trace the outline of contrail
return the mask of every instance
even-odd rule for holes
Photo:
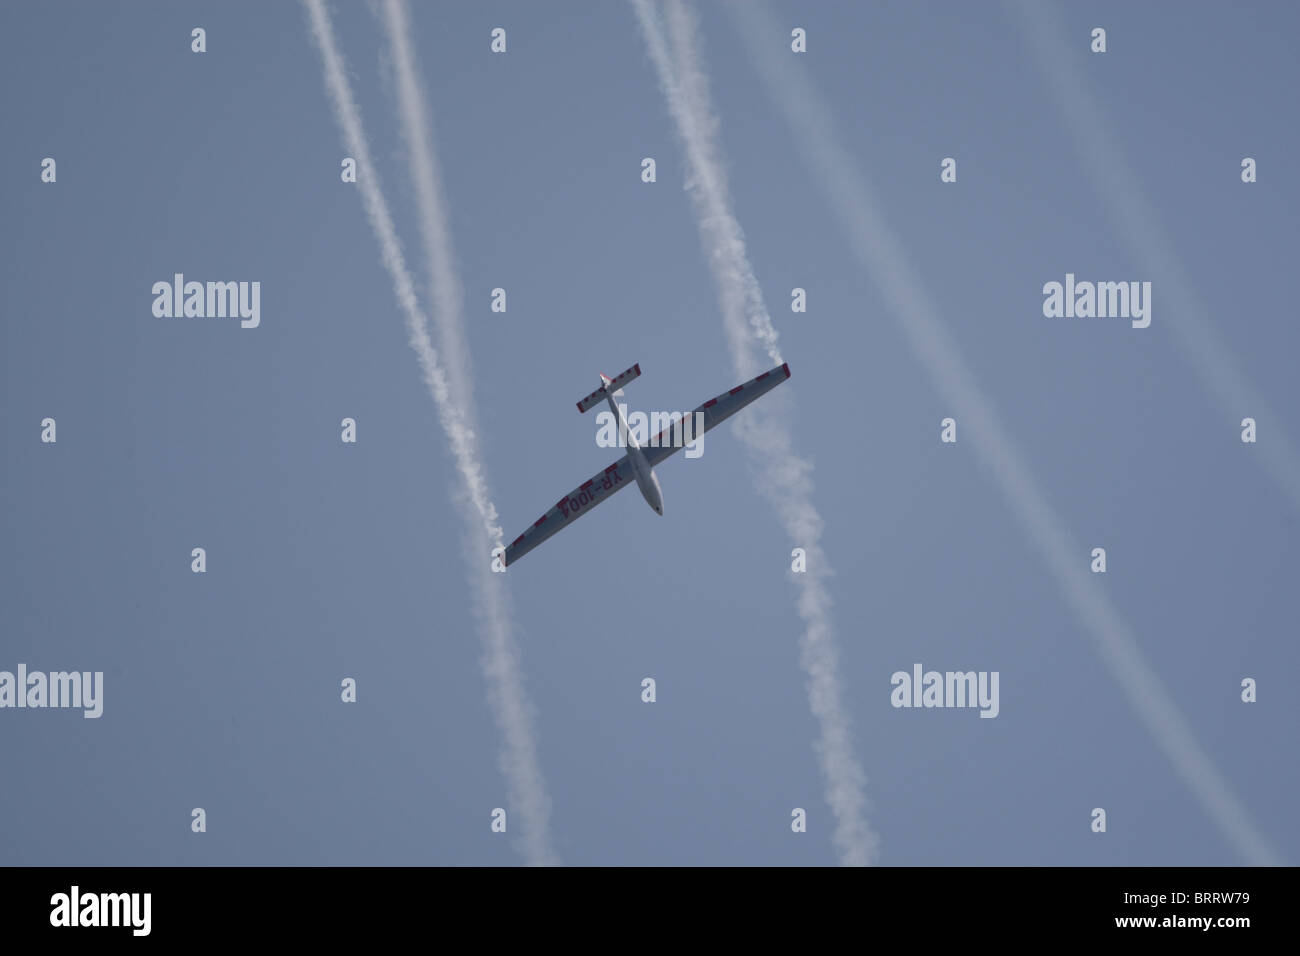
[[[776,335],[747,255],[743,232],[732,210],[727,179],[715,133],[718,122],[711,112],[706,78],[690,37],[694,27],[681,3],[674,3],[667,9],[673,50],[670,54],[661,21],[648,0],[632,0],[688,160],[686,188],[697,209],[702,240],[717,287],[736,372],[740,378],[751,378],[762,369],[751,348],[751,332],[768,354],[768,366],[783,363]]]
[[[823,188],[855,254],[884,294],[904,337],[961,423],[983,467],[989,472],[1094,643],[1096,649],[1141,720],[1231,845],[1253,864],[1279,865],[1280,859],[1199,744],[1156,673],[1147,665],[1132,631],[1088,569],[1085,555],[1057,516],[990,401],[982,394],[866,180],[836,136],[836,124],[824,102],[782,43],[782,30],[764,4],[728,5],[769,92],[795,133],[793,139],[815,178]]]
[[[1126,162],[1108,121],[1086,87],[1086,78],[1072,51],[1062,40],[1059,22],[1047,3],[1008,0],[1007,8],[1018,12],[1033,60],[1047,81],[1047,88],[1066,118],[1065,126],[1075,141],[1075,150],[1099,197],[1106,203],[1117,233],[1150,277],[1165,305],[1162,312],[1176,342],[1206,387],[1231,416],[1225,427],[1234,428],[1243,417],[1255,417],[1261,430],[1258,442],[1249,451],[1261,458],[1266,470],[1291,500],[1292,505],[1300,510],[1300,455],[1283,430],[1284,417],[1276,414],[1261,394],[1234,364],[1227,344],[1219,337],[1207,312],[1191,291],[1191,280],[1159,224],[1158,214]]]
[[[371,156],[360,115],[323,0],[304,0],[314,41],[321,55],[327,91],[347,150],[355,159],[363,203],[407,326],[410,344],[416,354],[449,442],[460,480],[475,506],[475,513],[467,512],[467,554],[478,555],[468,561],[467,571],[473,591],[473,611],[480,625],[484,651],[481,661],[487,683],[489,703],[505,742],[498,761],[506,780],[509,801],[523,821],[520,845],[526,862],[537,866],[559,863],[549,837],[549,800],[538,760],[533,713],[524,688],[518,649],[512,637],[508,594],[489,568],[489,549],[501,545],[502,533],[490,495],[469,413],[468,374],[456,378],[461,393],[455,395],[432,343]],[[451,291],[440,290],[435,296],[438,308],[458,300],[459,290],[448,253],[444,270],[433,269],[434,284],[451,275]],[[435,248],[450,253],[448,240]],[[444,216],[441,225],[444,241],[447,234]],[[490,548],[482,548],[484,532]],[[457,311],[447,321],[458,322]]]
[[[419,66],[410,40],[411,30],[410,12],[406,0],[387,0],[383,6],[384,22],[392,55],[400,123],[418,203],[419,227],[427,261],[432,312],[440,352],[446,363],[451,391],[467,422],[473,423],[473,386],[470,374],[472,364],[464,333],[463,290],[457,271],[447,209],[433,133],[431,117],[420,80]]]
[[[854,754],[850,721],[844,704],[831,614],[832,600],[824,579],[832,573],[820,544],[823,522],[812,502],[811,464],[795,455],[788,428],[756,408],[745,421],[737,420],[736,432],[746,446],[760,491],[772,502],[790,539],[807,553],[807,571],[794,576],[801,587],[797,607],[805,628],[800,644],[800,663],[805,673],[811,709],[819,724],[819,738],[815,748],[827,788],[826,800],[835,818],[834,844],[844,865],[870,865],[878,855],[878,838],[866,822],[865,775]],[[762,369],[755,343],[766,353],[768,364],[781,364],[778,338],[747,255],[743,233],[734,214],[702,60],[694,40],[698,25],[680,1],[667,6],[667,34],[655,8],[646,0],[632,2],[689,165],[685,187],[695,209],[702,242],[716,286],[735,371],[739,378],[749,378]]]

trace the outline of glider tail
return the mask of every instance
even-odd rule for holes
[[[577,404],[578,410],[583,413],[608,396],[618,393],[622,386],[641,375],[639,364],[637,364],[611,379],[601,374],[602,386],[581,400]]]

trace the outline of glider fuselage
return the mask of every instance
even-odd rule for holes
[[[615,401],[616,396],[623,394],[620,391],[606,395],[607,402],[618,423],[620,437],[628,450],[628,457],[637,485],[643,496],[652,509],[662,516],[663,512],[663,502],[662,493],[657,476],[645,457],[625,419],[621,408]],[[601,378],[604,385],[608,386],[612,381],[602,374]]]

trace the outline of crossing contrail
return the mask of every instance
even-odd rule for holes
[[[372,159],[359,112],[323,0],[304,0],[314,41],[321,55],[327,92],[347,151],[355,158],[363,205],[407,326],[408,334],[449,443],[460,481],[475,507],[466,513],[467,571],[471,583],[473,612],[479,624],[483,646],[481,662],[486,679],[489,703],[504,740],[499,759],[511,804],[523,821],[520,845],[526,862],[537,866],[559,863],[549,836],[549,800],[538,760],[533,712],[524,688],[519,651],[512,635],[508,592],[489,568],[490,549],[501,545],[502,533],[491,497],[474,429],[467,364],[450,380],[428,335],[427,326]],[[452,362],[465,357],[461,336],[445,335],[444,326],[459,323],[459,288],[451,262],[449,236],[435,178],[430,191],[432,205],[425,209],[421,195],[422,217],[437,216],[437,224],[421,226],[428,244],[438,329],[453,349]],[[389,11],[387,19],[395,54],[404,50],[408,80],[419,90],[405,29],[394,39],[393,23],[405,24],[405,10]],[[418,102],[407,104],[403,82],[398,82],[406,130],[408,109],[420,113]],[[428,127],[412,141],[432,151]]]
[[[831,611],[833,603],[825,581],[832,571],[820,544],[823,522],[812,501],[811,464],[796,455],[788,428],[772,417],[755,408],[735,429],[747,449],[760,491],[772,502],[792,543],[806,550],[807,572],[794,575],[800,589],[797,607],[805,628],[800,644],[800,662],[806,676],[810,706],[820,729],[815,748],[827,788],[826,799],[835,818],[834,844],[845,865],[869,865],[877,859],[879,839],[866,823],[866,777],[854,753],[850,720],[844,704]],[[751,378],[764,364],[754,346],[765,352],[768,365],[782,363],[777,336],[747,254],[742,230],[734,214],[706,76],[696,43],[697,25],[689,11],[677,0],[666,6],[667,32],[657,10],[646,0],[632,2],[687,160],[686,189],[696,214],[701,240],[714,280],[737,378]]]
[[[1191,280],[1161,227],[1155,208],[1145,194],[1111,131],[1113,127],[1088,90],[1084,71],[1078,67],[1073,51],[1061,38],[1062,30],[1050,6],[1041,2],[1007,2],[1008,10],[1017,11],[1033,60],[1047,81],[1046,88],[1068,120],[1063,124],[1074,139],[1076,155],[1111,216],[1116,231],[1167,304],[1161,309],[1175,341],[1205,386],[1230,415],[1222,427],[1233,432],[1243,417],[1255,418],[1261,429],[1257,443],[1249,449],[1296,507],[1300,510],[1300,455],[1282,428],[1286,418],[1278,415],[1233,361],[1231,350],[1215,330],[1215,325],[1194,293]]]
[[[467,423],[474,424],[472,364],[464,333],[463,289],[456,267],[448,211],[433,134],[431,115],[420,79],[419,65],[412,46],[410,10],[405,0],[385,0],[383,18],[393,62],[400,125],[417,200],[419,227],[427,263],[430,299],[439,352],[446,366],[452,396]]]
[[[1051,506],[1010,433],[972,375],[896,234],[891,228],[865,174],[838,139],[834,118],[783,42],[784,32],[765,4],[728,5],[766,87],[795,134],[793,140],[817,182],[823,188],[853,252],[884,295],[904,337],[961,423],[984,469],[990,473],[1103,660],[1139,718],[1228,841],[1252,864],[1279,864],[1281,860],[1200,745],[1160,679],[1145,660],[1133,632],[1087,567],[1086,555]]]

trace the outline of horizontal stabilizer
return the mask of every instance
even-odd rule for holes
[[[641,375],[639,363],[620,374],[598,389],[582,399],[577,404],[578,410],[584,413],[607,396],[616,392],[624,385]]]

